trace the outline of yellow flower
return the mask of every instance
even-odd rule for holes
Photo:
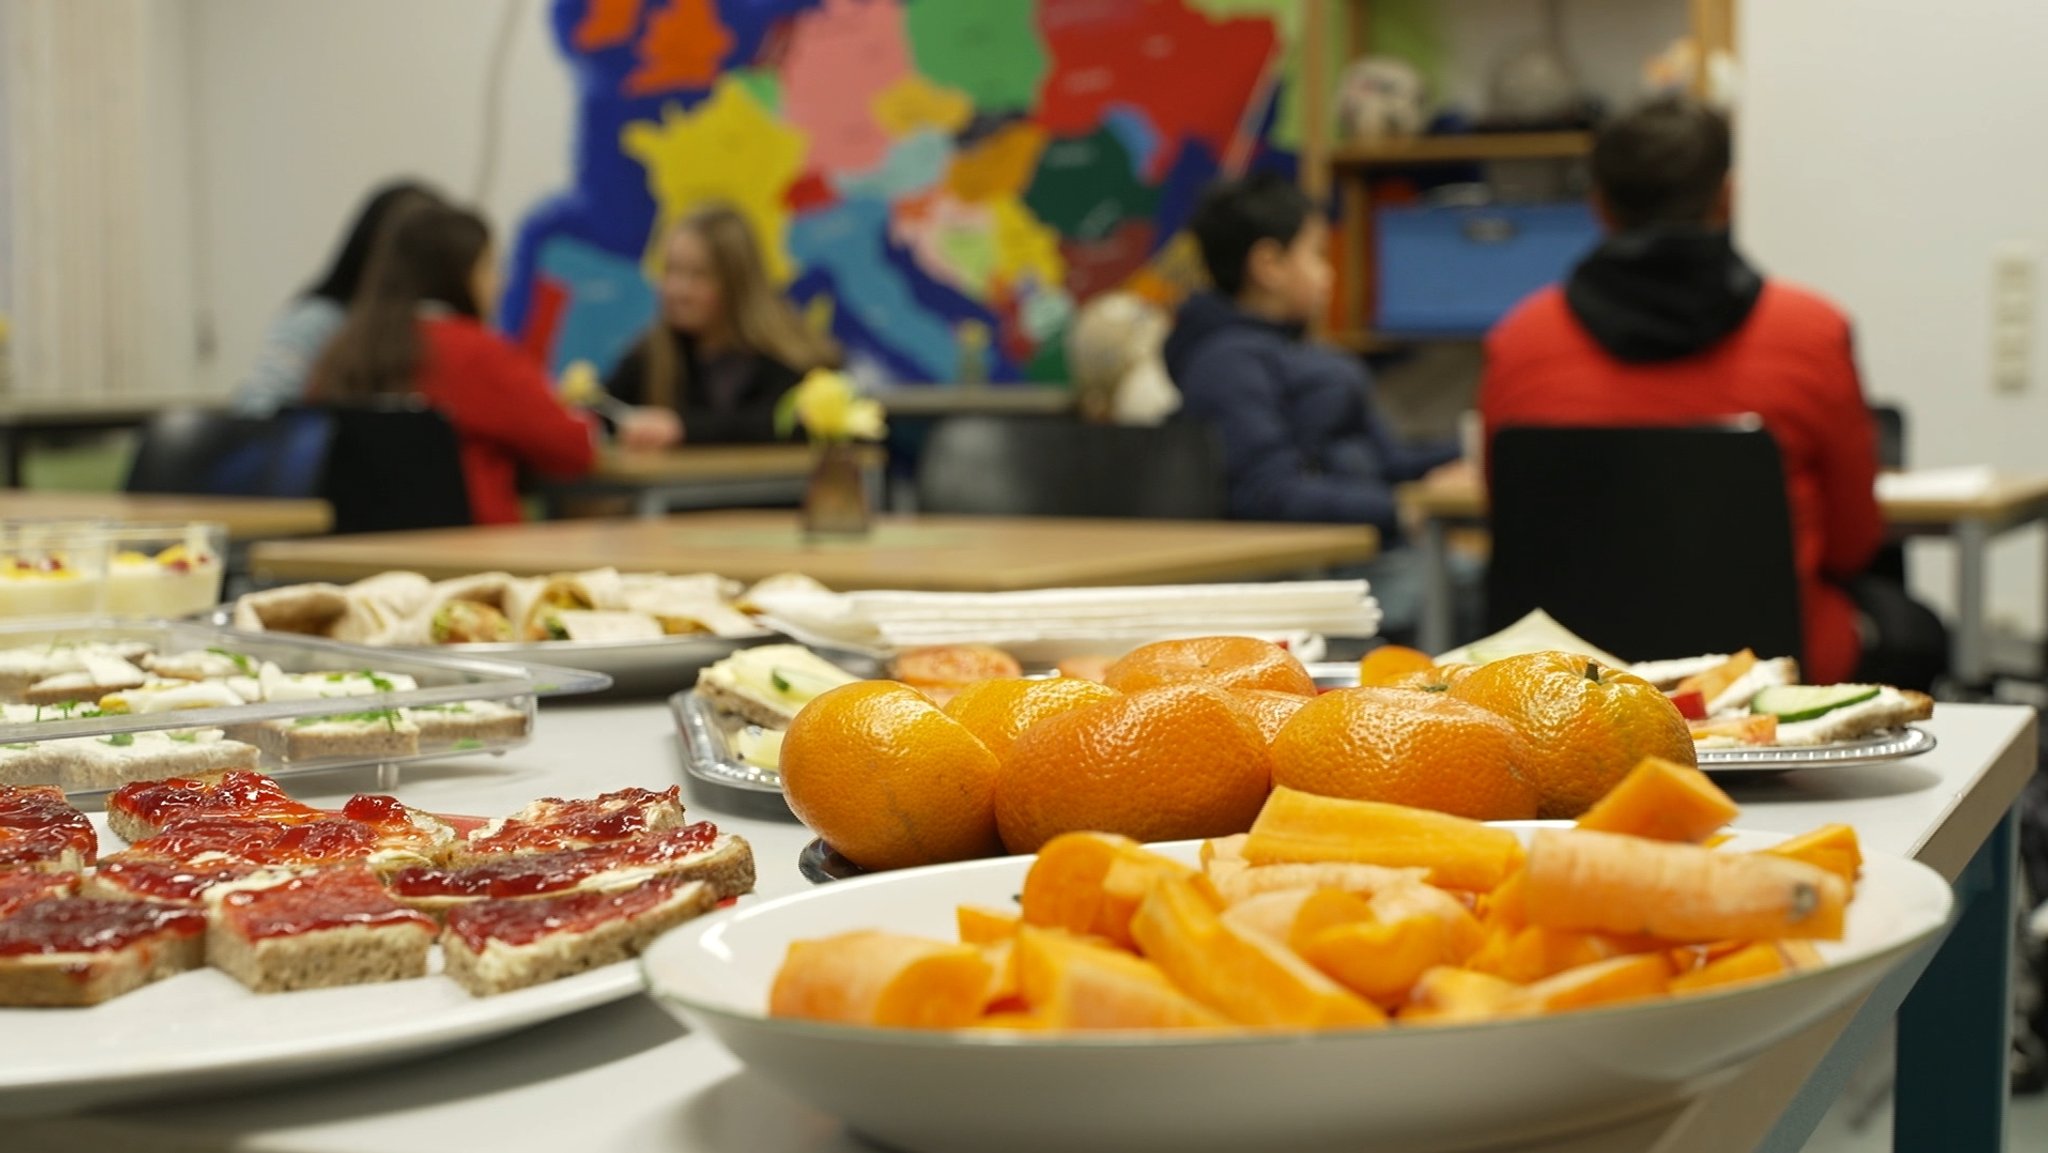
[[[603,399],[605,393],[595,368],[591,363],[585,360],[578,360],[569,364],[563,371],[558,388],[560,399],[568,405],[589,406]]]
[[[789,420],[780,421],[788,432],[791,420],[802,427],[812,440],[819,441],[879,440],[887,433],[881,405],[873,399],[859,397],[851,381],[842,373],[827,369],[816,369],[809,372],[784,401]]]

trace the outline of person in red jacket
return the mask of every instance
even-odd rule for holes
[[[1758,273],[1736,250],[1729,235],[1731,140],[1722,115],[1685,99],[1663,98],[1644,105],[1603,129],[1592,153],[1594,204],[1609,234],[1561,286],[1543,290],[1521,304],[1489,334],[1479,405],[1488,439],[1500,428],[1514,425],[1639,426],[1695,424],[1744,413],[1758,414],[1779,445],[1786,475],[1801,593],[1807,679],[1815,683],[1872,680],[1926,689],[1946,667],[1946,636],[1939,619],[1897,585],[1867,571],[1886,534],[1875,496],[1876,434],[1854,361],[1850,323],[1841,311],[1817,294]]]
[[[517,480],[522,467],[552,478],[573,478],[587,473],[595,462],[595,424],[586,415],[570,410],[556,398],[541,364],[488,328],[486,310],[496,296],[496,274],[488,226],[477,215],[442,204],[412,208],[393,223],[371,262],[364,285],[345,322],[316,364],[307,396],[316,401],[350,401],[385,395],[417,394],[447,418],[457,434],[475,524],[513,523],[522,519]],[[621,421],[619,440],[630,447],[642,438],[633,416]]]

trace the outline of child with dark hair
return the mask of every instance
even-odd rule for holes
[[[1521,304],[1489,334],[1480,406],[1487,434],[1511,425],[1644,426],[1698,424],[1749,412],[1760,417],[1781,448],[1794,529],[1808,680],[1822,684],[1853,679],[1928,689],[1946,666],[1946,631],[1931,611],[1909,598],[1901,585],[1869,571],[1886,533],[1874,493],[1878,435],[1857,374],[1848,317],[1821,296],[1757,272],[1736,249],[1730,235],[1730,129],[1720,113],[1684,98],[1666,97],[1644,104],[1603,129],[1593,151],[1594,204],[1608,235],[1560,287],[1545,289]]]
[[[314,367],[308,398],[317,402],[346,403],[416,395],[447,418],[457,434],[475,524],[516,522],[522,518],[516,480],[521,466],[552,477],[572,478],[588,472],[595,460],[594,425],[556,399],[541,364],[486,326],[497,287],[489,228],[477,215],[440,204],[411,207],[391,221],[377,246],[347,319]]]
[[[1412,626],[1419,603],[1419,574],[1408,550],[1385,548],[1398,542],[1400,529],[1394,489],[1458,458],[1456,444],[1405,445],[1375,407],[1371,378],[1360,360],[1306,340],[1306,326],[1327,307],[1332,277],[1327,254],[1328,226],[1307,196],[1291,182],[1271,174],[1258,174],[1208,190],[1190,222],[1215,291],[1192,296],[1180,309],[1163,355],[1183,398],[1182,416],[1214,424],[1223,440],[1230,515],[1241,519],[1371,524],[1382,532],[1383,555],[1367,572],[1386,617],[1385,631],[1398,635]]]
[[[237,386],[233,405],[244,414],[261,416],[302,401],[314,363],[342,325],[360,287],[372,252],[389,221],[407,209],[443,202],[439,194],[415,180],[397,180],[375,189],[363,203],[327,270],[298,296],[267,329],[249,375]]]

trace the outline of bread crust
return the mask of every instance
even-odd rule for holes
[[[251,940],[236,932],[224,918],[211,916],[205,939],[206,961],[257,993],[273,993],[412,979],[427,975],[429,949],[434,940],[434,930],[415,921],[375,926],[351,925]]]
[[[81,1007],[99,1004],[165,977],[201,967],[204,959],[204,933],[167,927],[115,949],[74,953],[38,953],[0,957],[0,1007]]]

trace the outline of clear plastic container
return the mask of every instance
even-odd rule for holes
[[[96,521],[66,521],[0,520],[0,619],[100,612],[103,603],[109,555],[109,523]]]
[[[107,529],[105,597],[98,611],[116,617],[179,618],[206,613],[221,601],[226,564],[227,534],[224,526],[210,521],[176,525],[126,525]]]
[[[287,634],[253,634],[195,622],[118,620],[103,616],[0,622],[0,695],[10,702],[0,723],[0,784],[55,784],[74,794],[111,790],[128,781],[178,775],[206,761],[203,751],[231,752],[274,776],[368,764],[389,765],[471,752],[501,752],[525,743],[533,728],[540,696],[600,691],[611,683],[603,674],[426,652],[366,648]],[[282,674],[310,674],[302,691],[359,694],[267,699],[153,711],[101,711],[108,694],[83,691],[76,703],[26,704],[33,676],[64,666],[64,654],[117,645],[130,646],[134,663],[147,664],[140,647],[160,656],[210,654],[235,666],[214,682],[239,694],[271,664]],[[314,741],[336,720],[353,740]],[[238,742],[254,752],[219,749],[219,741]],[[396,784],[389,774],[379,786]]]

